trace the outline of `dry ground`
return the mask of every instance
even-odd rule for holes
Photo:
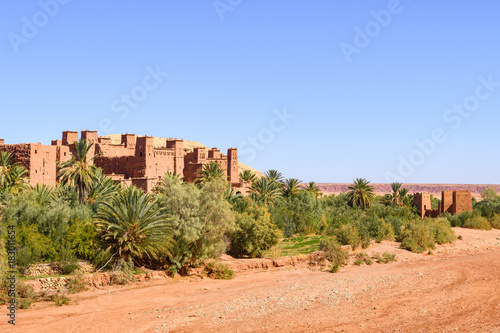
[[[166,279],[124,287],[111,287],[93,290],[73,296],[73,305],[58,307],[46,304],[37,304],[34,308],[18,312],[15,328],[7,324],[6,315],[1,315],[0,332],[237,332],[500,332],[500,230],[480,231],[455,228],[455,232],[464,238],[453,245],[441,246],[431,255],[418,255],[397,249],[397,243],[387,242],[371,246],[370,252],[390,251],[398,254],[398,262],[387,264],[374,264],[370,266],[348,266],[336,274],[311,270],[301,266],[286,266],[278,269],[242,271],[235,279],[228,281],[194,278]],[[0,311],[5,312],[5,305]]]

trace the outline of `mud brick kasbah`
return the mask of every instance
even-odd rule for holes
[[[246,189],[246,184],[239,184],[239,170],[237,148],[228,148],[227,155],[221,153],[219,149],[202,147],[188,149],[184,147],[184,140],[167,139],[164,146],[160,147],[154,146],[154,137],[144,136],[137,136],[133,134],[121,134],[121,144],[112,144],[111,139],[107,137],[98,136],[96,131],[81,131],[81,138],[94,143],[88,155],[100,154],[94,161],[90,162],[103,169],[104,173],[116,181],[126,185],[133,185],[147,192],[151,191],[165,173],[170,172],[184,177],[184,181],[193,182],[197,178],[204,165],[214,162],[218,163],[226,173],[227,179],[233,188],[238,189],[243,193]],[[4,139],[0,139],[0,151],[5,151],[13,153],[13,162],[18,163],[26,168],[29,172],[28,176],[32,185],[41,184],[56,185],[57,179],[57,164],[69,160],[74,152],[74,142],[79,141],[78,132],[74,131],[63,131],[61,140],[53,140],[51,145],[43,145],[39,143],[15,144],[5,144]]]
[[[415,193],[413,202],[419,211],[421,218],[426,217],[437,217],[446,211],[454,215],[466,211],[472,212],[472,205],[471,190],[457,190],[455,191],[441,191],[441,201],[437,209],[431,209],[431,199],[429,193]]]

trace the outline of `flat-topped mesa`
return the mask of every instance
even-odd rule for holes
[[[94,143],[88,156],[100,155],[92,162],[97,166],[103,169],[104,174],[126,185],[134,185],[146,191],[151,191],[164,175],[168,172],[182,176],[187,181],[192,182],[198,178],[203,166],[212,162],[218,163],[225,172],[228,180],[234,188],[239,186],[239,170],[237,152],[235,148],[228,149],[227,155],[222,154],[219,149],[215,148],[208,150],[204,147],[198,147],[191,150],[185,149],[184,140],[172,139],[166,139],[165,146],[157,148],[154,144],[155,138],[148,136],[138,136],[134,134],[122,134],[120,144],[113,144],[111,138],[98,136],[97,131],[81,130],[81,138]],[[21,163],[28,170],[31,184],[41,183],[49,185],[55,185],[57,164],[68,160],[76,153],[74,143],[79,140],[77,131],[63,131],[61,140],[52,140],[51,145],[32,144],[4,145],[4,139],[0,140],[0,151],[8,151],[14,153],[14,160]]]

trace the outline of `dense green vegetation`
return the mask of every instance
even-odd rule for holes
[[[165,268],[173,274],[185,274],[190,267],[199,266],[208,259],[217,259],[223,252],[238,257],[260,257],[264,255],[292,255],[324,250],[333,262],[332,270],[338,270],[345,262],[345,253],[339,246],[350,245],[352,249],[365,248],[372,242],[387,240],[401,242],[401,247],[416,252],[432,250],[436,245],[455,241],[455,236],[451,227],[487,229],[500,228],[500,198],[493,189],[486,190],[481,201],[474,203],[474,211],[453,216],[446,214],[437,219],[419,219],[412,204],[413,196],[399,183],[391,184],[394,193],[376,197],[369,181],[362,178],[355,179],[348,193],[336,195],[322,195],[314,181],[302,187],[300,180],[292,178],[287,179],[277,170],[269,170],[261,179],[248,170],[240,173],[240,181],[250,183],[250,195],[246,197],[235,193],[225,180],[224,172],[216,162],[205,166],[195,184],[187,183],[176,175],[166,174],[152,193],[147,194],[134,187],[122,188],[90,163],[95,156],[86,156],[92,144],[83,140],[76,143],[76,156],[59,166],[60,184],[54,188],[42,185],[29,186],[24,168],[12,163],[12,155],[1,152],[0,158],[0,276],[4,282],[6,259],[7,227],[12,225],[16,233],[17,266],[21,271],[33,263],[59,261],[68,275],[77,269],[76,260],[87,260],[102,270],[132,272],[134,267]],[[218,264],[209,264],[207,269],[213,274],[227,277],[231,274]]]

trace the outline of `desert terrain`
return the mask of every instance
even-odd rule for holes
[[[495,192],[500,192],[500,185],[496,184],[426,184],[422,183],[416,184],[410,184],[404,183],[403,187],[408,189],[410,194],[421,192],[425,193],[429,193],[439,199],[441,198],[441,191],[462,190],[470,190],[473,198],[480,199],[480,193],[491,186],[497,191]],[[334,194],[345,193],[349,192],[348,187],[352,184],[345,183],[317,183],[318,188],[325,194]],[[377,195],[382,195],[393,192],[389,183],[373,183],[374,190]]]
[[[500,230],[484,231],[454,228],[456,234],[463,237],[455,243],[437,247],[432,254],[415,254],[398,248],[398,243],[386,241],[372,245],[365,251],[370,255],[387,251],[396,254],[397,261],[392,263],[355,266],[351,263],[334,274],[308,264],[304,258],[293,258],[236,260],[226,256],[222,259],[236,271],[234,280],[213,280],[196,275],[174,278],[158,277],[147,282],[136,283],[124,287],[116,286],[95,288],[72,296],[72,305],[57,307],[52,304],[37,303],[30,310],[18,310],[16,326],[8,325],[5,317],[0,324],[0,332],[404,332],[500,332]]]

